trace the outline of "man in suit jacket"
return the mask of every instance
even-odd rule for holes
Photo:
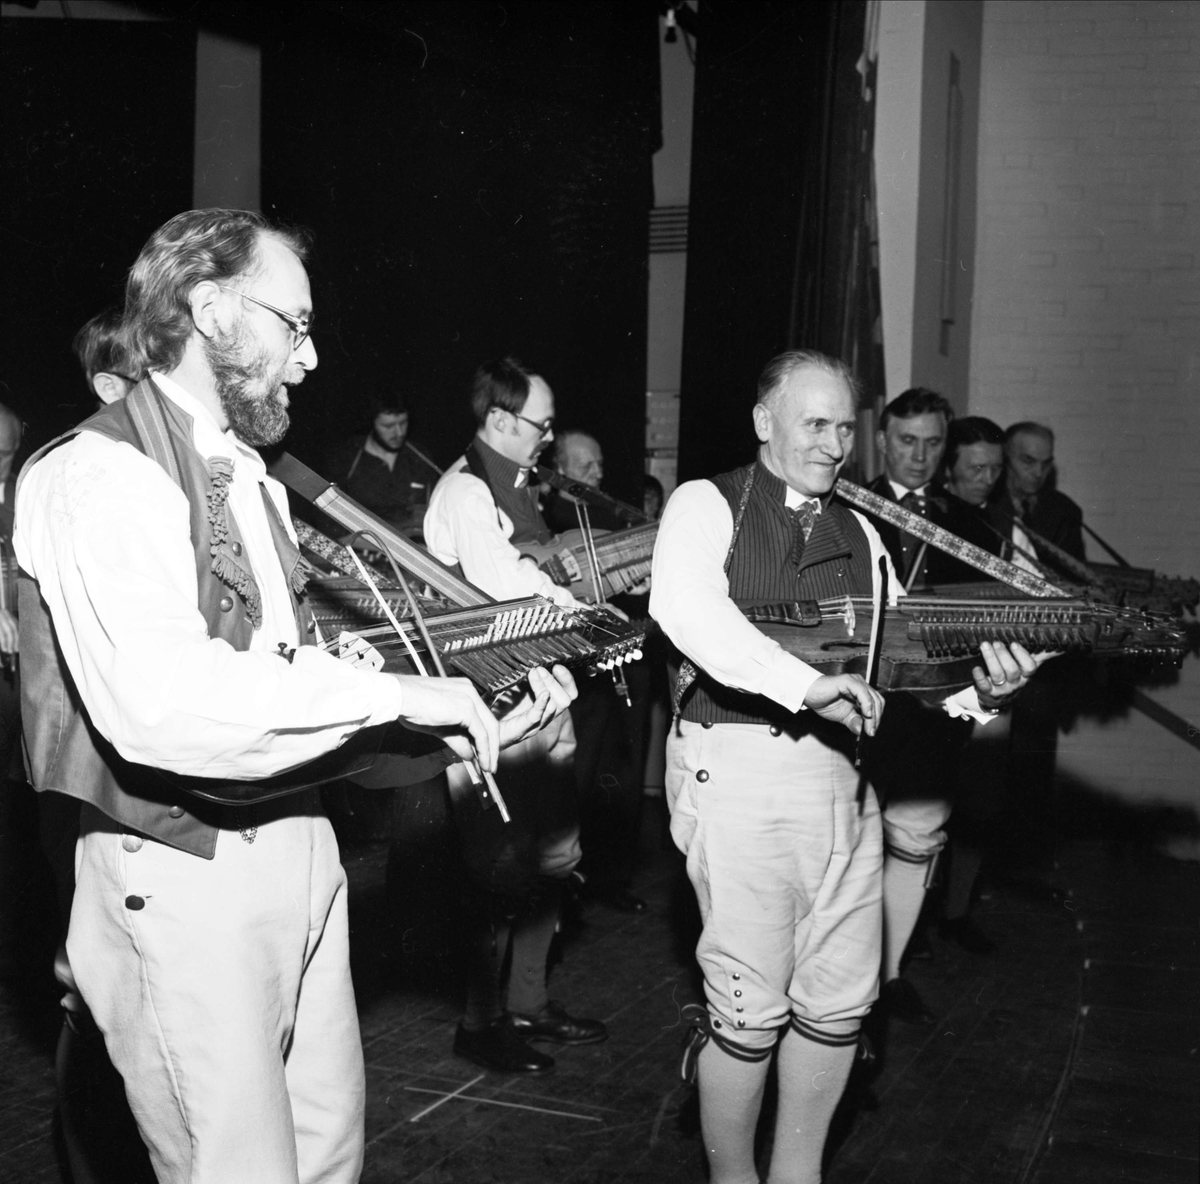
[[[1005,434],[1006,477],[989,505],[993,524],[1011,538],[1014,524],[1021,525],[1080,560],[1085,559],[1082,531],[1082,511],[1074,501],[1053,487],[1054,459],[1054,433],[1048,426],[1029,421],[1022,421],[1009,427]],[[1038,559],[1053,564],[1053,556],[1038,548]]]
[[[874,492],[913,511],[948,529],[945,492],[934,478],[940,468],[953,411],[945,398],[930,389],[917,387],[905,391],[884,408],[876,435],[876,445],[884,460],[885,471],[868,486]],[[872,519],[906,588],[921,587],[934,582],[949,582],[948,557],[892,524]]]
[[[968,416],[951,422],[944,459],[943,480],[946,510],[945,525],[955,535],[993,554],[1009,558],[1001,536],[991,523],[987,509],[988,498],[1004,470],[1004,432],[998,425],[986,417]],[[935,583],[959,583],[983,580],[985,575],[968,565],[947,555],[942,555],[940,577]]]
[[[884,931],[880,1008],[902,1022],[929,1024],[934,1018],[911,983],[901,976],[901,961],[917,924],[934,864],[946,841],[944,826],[951,812],[952,779],[957,753],[970,734],[970,724],[927,709],[912,695],[892,693],[876,744],[871,777],[884,802],[885,859],[883,885]],[[951,530],[946,492],[936,482],[954,413],[945,397],[927,388],[909,388],[885,407],[875,439],[886,471],[870,485],[871,490]],[[895,526],[872,518],[905,588],[964,579],[962,564]]]

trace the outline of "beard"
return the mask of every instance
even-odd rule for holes
[[[276,444],[284,437],[290,425],[284,380],[288,372],[288,362],[273,367],[268,352],[251,344],[242,322],[231,334],[218,334],[214,339],[204,339],[205,354],[212,373],[221,408],[231,429],[239,439],[256,448]]]
[[[375,444],[381,449],[390,453],[398,453],[403,446],[404,437],[398,443],[394,444],[382,438],[376,428],[372,425],[371,432],[371,436]]]

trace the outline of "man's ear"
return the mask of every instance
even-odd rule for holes
[[[91,379],[93,389],[98,398],[105,404],[114,403],[125,397],[129,388],[128,382],[119,376],[106,372],[97,372]]]
[[[882,456],[886,451],[886,443],[887,439],[885,430],[877,429],[875,433],[875,441],[877,452]]]
[[[516,433],[517,421],[514,416],[503,408],[498,406],[493,406],[488,413],[496,417],[493,421],[494,428],[500,435],[509,435]]]
[[[755,404],[753,411],[753,419],[756,435],[760,442],[765,443],[771,438],[773,423],[772,413],[768,405],[760,402]]]
[[[189,296],[189,304],[193,321],[198,331],[208,338],[213,338],[221,327],[218,320],[219,304],[221,289],[213,280],[203,280],[195,285]]]

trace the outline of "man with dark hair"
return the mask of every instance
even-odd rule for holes
[[[138,367],[131,353],[127,336],[124,331],[122,310],[113,306],[87,321],[73,339],[72,347],[79,360],[89,387],[102,404],[108,404],[125,397],[138,380]]]
[[[673,493],[661,522],[653,567],[651,613],[686,658],[676,684],[678,714],[667,746],[667,790],[673,839],[685,854],[705,925],[696,954],[704,974],[708,1009],[696,1017],[687,1060],[698,1065],[702,1130],[713,1184],[753,1184],[759,1179],[754,1160],[755,1131],[771,1057],[777,1044],[778,1104],[770,1184],[817,1184],[828,1124],[848,1077],[863,1018],[875,996],[879,975],[881,834],[874,795],[859,800],[859,775],[853,765],[854,734],[875,732],[883,709],[883,697],[856,674],[823,675],[749,624],[737,606],[874,594],[887,553],[870,523],[831,493],[852,448],[856,423],[855,388],[844,364],[814,352],[792,351],[773,360],[764,372],[753,417],[760,448],[756,462],[708,481],[688,481]],[[1026,682],[1036,664],[1022,649],[985,645],[972,688],[946,701],[958,713],[987,713]]]
[[[874,492],[935,521],[939,518],[940,489],[935,482],[945,448],[948,427],[953,418],[952,407],[942,395],[918,386],[905,391],[884,408],[876,435],[877,448],[884,461],[884,472],[868,486]],[[905,587],[912,588],[931,582],[929,567],[938,565],[937,551],[932,552],[919,540],[887,522],[873,520]]]
[[[954,817],[950,833],[950,866],[944,878],[942,917],[938,927],[941,936],[976,954],[992,953],[996,944],[970,918],[973,890],[982,862],[988,832],[993,829],[1002,803],[1011,715],[1007,715],[986,728],[975,727],[971,742],[962,749],[955,776]],[[986,417],[970,416],[951,422],[944,463],[949,530],[995,555],[1006,549],[998,532],[988,523],[987,502],[1003,471],[1004,431]],[[979,580],[983,574],[962,564],[962,580]],[[1005,554],[1003,558],[1022,558]]]
[[[1082,534],[1082,511],[1074,501],[1054,488],[1054,433],[1049,427],[1029,420],[1011,425],[1005,432],[1006,478],[991,500],[990,513],[994,524],[1009,537],[1013,537],[1013,526],[1023,526],[1081,561],[1086,560]],[[1038,551],[1038,559],[1052,564],[1054,556]]]
[[[343,442],[326,463],[325,474],[356,501],[401,529],[408,530],[419,528],[429,491],[440,473],[408,439],[410,416],[402,396],[384,393],[372,401],[371,425],[367,435],[357,435]]]
[[[951,422],[944,459],[945,475],[943,485],[958,499],[976,507],[986,505],[989,496],[1003,470],[1004,433],[996,423],[982,416],[968,416]]]
[[[569,1046],[603,1041],[608,1033],[600,1021],[573,1017],[547,994],[547,958],[560,913],[564,885],[580,860],[579,821],[571,768],[576,746],[570,716],[565,714],[536,736],[503,754],[498,777],[513,820],[504,827],[493,810],[482,812],[458,775],[450,772],[451,793],[474,897],[466,909],[474,924],[468,934],[468,987],[465,1014],[453,1044],[456,1054],[495,1071],[533,1075],[551,1072],[556,1062],[528,1042],[542,1039]],[[479,428],[463,455],[445,473],[434,490],[424,521],[425,544],[441,562],[460,565],[465,578],[498,600],[541,595],[569,608],[579,605],[570,592],[554,583],[520,547],[552,538],[529,482],[530,471],[554,438],[554,396],[544,379],[510,356],[481,364],[474,378],[470,402]],[[505,993],[501,973],[511,950],[511,967]]]
[[[988,499],[1003,470],[1003,431],[991,420],[977,415],[953,420],[949,426],[943,465],[942,490],[946,505],[944,525],[953,534],[993,554],[1000,554],[1003,541],[989,522],[986,507]],[[988,577],[976,569],[944,554],[936,564],[937,583],[977,582]]]
[[[948,839],[944,827],[950,815],[955,763],[970,734],[970,723],[931,708],[910,694],[889,695],[889,711],[874,747],[872,775],[884,803],[883,951],[879,1008],[894,1020],[927,1025],[935,1019],[913,985],[902,976],[902,963],[917,925],[936,862]],[[870,486],[872,491],[953,532],[969,523],[963,513],[951,514],[951,500],[936,480],[954,420],[949,401],[926,387],[909,388],[885,407],[875,439],[885,470]],[[906,589],[972,579],[973,570],[894,525],[871,517]]]
[[[349,969],[345,879],[331,828],[311,787],[247,805],[221,806],[211,796],[298,769],[370,726],[399,722],[436,731],[462,756],[472,741],[484,767],[494,767],[498,748],[565,708],[570,689],[538,671],[535,710],[499,725],[468,682],[367,673],[321,650],[297,573],[298,553],[283,488],[270,478],[255,447],[278,442],[288,426],[288,392],[317,364],[303,240],[246,211],[200,210],[178,215],[153,234],[129,274],[125,321],[135,355],[146,358],[149,373],[133,390],[36,455],[23,472],[17,507],[16,551],[20,560],[24,735],[35,788],[82,800],[68,955],[82,995],[103,1034],[160,1182],[357,1181],[363,1158],[364,1071]],[[429,755],[416,779],[456,758],[443,748]]]

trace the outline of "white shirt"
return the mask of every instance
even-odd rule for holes
[[[902,501],[903,497],[910,493],[922,498],[927,496],[929,486],[929,482],[916,489],[910,489],[894,481],[889,476],[888,483],[894,495],[894,500],[898,503]]]
[[[157,463],[130,446],[86,430],[42,459],[25,477],[17,503],[14,547],[21,567],[39,582],[67,665],[93,723],[124,758],[182,774],[248,779],[279,773],[334,749],[360,727],[395,719],[401,711],[401,685],[390,676],[359,671],[312,646],[299,647],[291,664],[277,655],[278,643],[296,646],[296,628],[286,581],[276,556],[260,488],[262,482],[291,532],[285,492],[266,473],[261,458],[229,432],[222,433],[206,409],[176,383],[158,373],[152,377],[163,393],[194,418],[193,441],[201,457],[226,456],[234,462],[227,503],[240,528],[263,603],[263,622],[244,653],[209,635],[200,609],[188,499]]]
[[[541,595],[564,607],[583,607],[566,588],[555,584],[530,558],[524,558],[510,540],[514,529],[511,519],[498,507],[486,483],[467,470],[465,458],[460,458],[437,482],[424,518],[423,529],[425,544],[438,560],[448,565],[460,564],[464,577],[497,601]]]
[[[650,612],[671,640],[692,661],[720,683],[748,692],[762,694],[794,713],[802,708],[805,695],[822,672],[792,655],[748,621],[730,597],[724,564],[733,532],[733,514],[728,502],[712,482],[701,480],[683,483],[672,495],[662,516],[653,557]],[[877,532],[861,514],[853,510],[869,541],[874,595],[878,595],[878,560],[885,558],[889,577],[889,603],[894,605],[903,591]],[[992,714],[981,712],[974,687],[950,696],[943,705],[953,717],[968,716],[986,721]],[[786,504],[790,510],[806,500],[788,486]]]
[[[1011,533],[1011,541],[1015,549],[1011,558],[1013,565],[1041,578],[1045,576],[1044,571],[1029,557],[1036,554],[1034,545],[1018,520],[1014,518]]]

